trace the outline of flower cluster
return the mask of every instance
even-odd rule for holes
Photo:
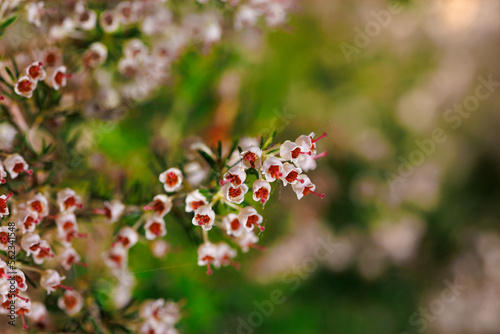
[[[8,217],[10,222],[6,225],[0,226],[0,250],[8,254],[7,258],[0,258],[0,299],[1,303],[0,312],[22,317],[24,327],[28,328],[23,315],[31,316],[32,304],[29,298],[20,294],[30,292],[27,276],[33,282],[30,272],[39,275],[39,285],[49,294],[60,288],[66,290],[58,302],[59,307],[71,316],[77,314],[83,306],[83,297],[72,288],[61,284],[65,277],[53,268],[60,265],[63,270],[70,270],[73,264],[87,265],[80,262],[81,258],[72,246],[73,239],[86,236],[79,232],[75,214],[75,210],[82,208],[82,199],[71,189],[67,188],[59,190],[53,200],[49,195],[49,191],[37,192],[35,188],[27,193],[22,185],[13,188],[16,194],[11,190],[8,195],[0,195],[0,218]],[[33,173],[28,164],[21,155],[14,153],[6,156],[1,166],[0,172],[5,187],[11,183],[6,182],[7,171],[12,179],[17,179],[23,172],[30,178]],[[54,202],[58,214],[50,214],[52,207],[50,202]],[[52,247],[55,240],[62,246],[55,252]],[[54,224],[51,220],[55,220],[57,234],[52,233]],[[52,267],[48,269],[41,267],[47,263]],[[38,306],[37,317],[43,312]],[[25,184],[30,184],[33,180],[23,180]],[[18,257],[22,258],[22,262],[16,261]]]
[[[170,301],[166,301],[163,299],[158,299],[156,300],[148,300],[143,303],[140,308],[140,317],[144,320],[136,332],[143,334],[176,334],[178,333],[174,326],[180,318],[179,306],[174,302]]]
[[[158,176],[166,194],[156,194],[151,202],[144,206],[144,212],[133,227],[127,226],[121,228],[105,257],[108,267],[123,271],[127,266],[128,250],[139,241],[138,229],[143,225],[145,240],[154,240],[165,236],[167,232],[165,217],[173,208],[182,205],[186,213],[192,214],[192,224],[201,228],[204,242],[198,247],[198,265],[207,267],[207,273],[212,274],[211,266],[216,268],[229,265],[240,267],[233,259],[237,256],[237,251],[225,242],[214,243],[209,240],[208,233],[215,225],[244,252],[248,252],[250,248],[265,249],[257,244],[259,240],[258,234],[265,230],[263,217],[253,206],[249,205],[246,195],[250,189],[254,201],[263,205],[269,200],[273,183],[282,182],[284,186],[290,184],[298,199],[310,194],[324,198],[324,194],[317,193],[315,185],[303,171],[316,168],[315,160],[326,155],[326,151],[317,155],[316,144],[321,138],[326,137],[326,133],[317,138],[312,134],[299,136],[294,142],[288,140],[279,145],[264,144],[260,146],[257,140],[248,138],[241,141],[239,149],[228,153],[225,166],[221,170],[221,177],[215,185],[196,189],[179,168],[169,168]],[[108,222],[114,222],[123,214],[125,207],[120,201],[105,202],[105,209],[98,209],[93,212],[105,215]],[[205,145],[197,143],[193,145],[210,164],[218,157]]]
[[[71,77],[71,74],[66,74],[66,67],[62,65],[60,66],[50,66],[47,73],[43,67],[43,62],[37,61],[27,66],[25,70],[25,75],[21,76],[16,82],[14,86],[14,90],[16,94],[29,98],[31,98],[38,82],[45,80],[46,84],[56,90],[58,90],[62,87],[66,86],[67,78]]]

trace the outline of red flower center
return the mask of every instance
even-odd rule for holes
[[[240,228],[241,224],[238,219],[233,219],[235,220],[231,221],[230,226],[232,230],[238,230]]]
[[[228,191],[229,197],[235,198],[241,195],[242,193],[242,191],[240,187],[236,188],[230,187]]]
[[[33,84],[31,80],[26,79],[21,81],[19,81],[17,86],[19,91],[23,93],[27,93],[31,91],[32,90],[32,86]]]
[[[278,180],[281,175],[280,170],[280,166],[276,165],[272,165],[268,168],[268,172],[274,179]]]
[[[255,161],[256,161],[258,157],[255,153],[249,152],[248,152],[244,155],[243,160],[244,160],[248,162],[251,166],[253,168],[255,168]]]
[[[191,204],[191,205],[193,209],[193,210],[197,210],[200,207],[206,204],[205,203],[204,201],[193,201]]]
[[[204,225],[208,225],[210,222],[210,217],[207,215],[203,215],[197,214],[195,218],[195,219],[198,223],[199,226]]]
[[[159,236],[161,234],[162,230],[162,226],[161,224],[157,222],[153,222],[149,227],[149,229],[154,235]]]
[[[298,173],[295,171],[291,171],[285,178],[286,181],[290,183],[295,181],[297,179]]]
[[[63,297],[63,300],[66,307],[69,310],[73,309],[77,304],[77,298],[72,295],[66,295],[66,293]]]
[[[178,182],[178,176],[173,172],[168,172],[167,175],[165,183],[169,186],[171,187],[175,186]]]

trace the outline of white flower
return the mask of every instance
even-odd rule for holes
[[[0,124],[0,150],[5,151],[10,151],[13,149],[13,145],[15,137],[17,133],[17,132],[16,128],[9,123],[7,122],[3,122],[1,123]],[[0,167],[0,179],[7,177],[1,171],[4,169]]]
[[[67,78],[71,76],[71,75],[66,74],[67,69],[66,66],[60,66],[53,70],[51,75],[49,84],[53,87],[54,90],[58,90],[61,88],[66,86],[67,82]]]
[[[233,203],[239,204],[243,202],[245,194],[247,193],[249,188],[246,184],[242,184],[239,186],[233,187],[232,184],[226,184],[227,185],[223,186],[223,190],[225,195],[225,199]]]
[[[95,29],[97,20],[97,16],[95,12],[96,11],[85,9],[87,10],[84,10],[80,13],[79,14],[77,18],[77,22],[80,28],[83,30],[87,31]]]
[[[194,216],[192,220],[193,225],[197,226],[201,226],[203,229],[207,231],[211,229],[214,224],[215,218],[215,213],[211,207],[207,206],[204,206],[200,207],[195,211]]]
[[[41,302],[35,301],[33,301],[31,307],[31,311],[28,315],[31,321],[32,321],[38,324],[45,325],[47,324],[48,313],[45,304]]]
[[[128,250],[123,247],[119,244],[117,246],[113,247],[107,252],[103,253],[103,258],[105,263],[109,268],[122,270],[126,268],[128,260]]]
[[[26,68],[26,75],[35,81],[40,81],[45,79],[46,75],[46,73],[42,66],[42,62],[34,62]]]
[[[237,239],[237,242],[241,249],[244,253],[248,252],[251,247],[256,247],[254,246],[259,240],[259,238],[255,235],[253,231],[249,231],[245,229],[243,234]]]
[[[156,239],[151,243],[150,248],[153,255],[154,256],[158,258],[163,258],[168,252],[170,248],[170,245],[165,241],[161,239]]]
[[[145,235],[146,239],[150,240],[154,240],[155,238],[165,236],[167,232],[163,218],[156,217],[152,217],[148,219],[147,220],[144,227],[145,231]]]
[[[297,161],[296,165],[301,168],[304,172],[309,172],[307,171],[315,170],[317,166],[317,164],[315,160],[312,156],[306,155],[300,155]]]
[[[100,25],[103,30],[107,33],[111,33],[115,32],[118,28],[120,23],[117,16],[114,11],[110,10],[106,10],[101,13],[100,18]]]
[[[245,151],[241,152],[241,157],[243,165],[246,168],[260,168],[261,164],[261,160],[262,152],[260,148],[252,145],[253,146],[248,146]]]
[[[134,59],[139,61],[144,60],[144,58],[148,55],[149,51],[146,45],[139,39],[131,39],[126,42],[125,43],[123,47],[123,53],[125,57],[125,58]]]
[[[283,174],[283,165],[281,161],[277,158],[275,157],[268,157],[264,162],[262,166],[262,168],[265,177],[268,182],[273,182],[281,178]]]
[[[241,185],[246,179],[246,176],[245,169],[241,167],[237,166],[230,168],[224,175],[223,179],[224,180],[220,182],[220,185],[223,185],[229,182],[231,182],[232,185],[237,186]]]
[[[41,240],[40,236],[38,234],[34,233],[27,233],[22,237],[21,242],[21,248],[25,251],[27,256],[29,256],[33,253],[34,253],[38,250]]]
[[[23,157],[16,153],[10,155],[5,159],[4,164],[5,167],[9,173],[12,179],[15,179],[22,172],[24,172],[30,175],[32,175],[33,171],[29,170],[29,166],[26,162]]]
[[[234,213],[229,213],[223,218],[222,223],[226,230],[226,233],[233,236],[238,237],[243,233],[244,228],[239,219],[238,215]]]
[[[44,11],[44,4],[41,0],[40,2],[34,3],[28,3],[26,7],[27,14],[27,18],[28,22],[33,24],[38,27],[42,26],[41,25],[41,19],[43,15]]]
[[[240,30],[244,27],[253,27],[256,25],[259,15],[259,11],[252,7],[247,5],[240,5],[237,10],[234,19],[234,26],[236,30]]]
[[[36,227],[39,222],[37,213],[27,210],[23,210],[18,213],[17,227],[21,230],[22,235],[23,234],[35,231]]]
[[[236,265],[237,266],[232,260],[237,254],[236,250],[232,249],[229,245],[223,242],[216,244],[217,250],[217,256],[218,260],[222,266],[232,265]]]
[[[220,266],[220,262],[218,260],[217,249],[216,245],[207,242],[200,245],[198,249],[198,266],[207,266],[207,273],[208,275],[212,274],[211,265],[213,265],[217,268],[221,267]]]
[[[82,208],[82,203],[81,198],[77,195],[75,191],[69,188],[64,188],[66,189],[60,190],[57,194],[57,202],[59,206],[60,212],[72,212],[77,208]]]
[[[112,245],[113,247],[117,244],[121,244],[122,248],[129,249],[137,243],[139,239],[139,235],[138,235],[137,231],[130,227],[126,226],[121,229],[118,233],[115,241]]]
[[[301,168],[296,167],[292,164],[286,163],[284,164],[283,165],[283,174],[281,178],[282,181],[285,186],[288,184],[292,184],[292,185],[298,182],[303,182],[303,180],[296,179],[302,172]]]
[[[48,202],[45,196],[44,196],[40,193],[36,193],[31,200],[27,202],[27,207],[29,211],[37,213],[39,219],[46,217],[49,213],[49,209]]]
[[[191,192],[186,196],[185,203],[186,203],[185,210],[187,212],[191,212],[195,211],[200,207],[208,204],[206,197],[202,195],[198,189],[196,190]]]
[[[320,194],[314,191],[316,187],[311,181],[308,176],[302,174],[297,177],[298,180],[302,180],[305,182],[299,182],[295,183],[292,187],[297,196],[299,200],[304,196],[310,193],[311,193],[320,197],[323,199],[325,196],[324,194]]]
[[[169,213],[172,207],[172,202],[170,198],[166,195],[162,194],[158,194],[160,195],[156,195],[153,199],[153,202],[145,206],[144,207],[145,210],[154,210],[155,214],[155,216],[159,217],[163,217],[168,213]]]
[[[17,94],[23,96],[27,98],[31,98],[34,91],[37,85],[37,82],[29,77],[30,76],[24,76],[20,78],[19,78],[17,82],[16,81],[14,89],[16,93]]]
[[[106,60],[108,52],[106,46],[99,42],[93,42],[90,46],[83,54],[83,62],[87,67],[93,68],[103,64]]]
[[[66,312],[69,316],[73,316],[77,314],[81,310],[83,306],[83,297],[77,292],[68,290],[64,292],[63,296],[58,299],[58,307]]]
[[[54,291],[59,287],[66,289],[72,289],[61,285],[62,280],[64,280],[66,276],[60,276],[58,272],[52,269],[47,269],[42,272],[40,280],[40,284],[43,288],[47,290],[47,294],[49,294]]]
[[[140,7],[141,5],[137,2],[123,1],[121,2],[120,2],[116,8],[116,11],[121,22],[126,25],[126,24],[130,24],[136,22],[138,19],[139,12],[141,8]]]
[[[253,184],[252,191],[253,189],[253,198],[255,201],[259,201],[263,204],[264,204],[268,201],[270,192],[271,192],[271,187],[269,182],[265,180],[256,180]]]
[[[247,231],[253,231],[254,227],[255,226],[257,226],[262,232],[265,228],[266,227],[259,225],[261,224],[263,220],[262,215],[258,214],[257,210],[252,207],[248,206],[241,210],[239,215],[240,219],[240,221],[243,225]]]
[[[48,258],[52,258],[55,256],[50,247],[49,243],[45,240],[42,239],[38,245],[36,245],[36,249],[33,254],[33,259],[35,263],[39,265],[43,264],[46,259]],[[33,250],[33,245],[31,249]]]
[[[70,247],[66,247],[58,256],[58,259],[62,266],[65,270],[70,270],[73,264],[77,264],[85,266],[87,266],[81,263],[80,262],[81,258],[74,248]]]
[[[172,192],[176,191],[181,188],[182,184],[182,180],[183,180],[181,171],[179,169],[175,168],[170,168],[165,171],[166,172],[161,173],[159,177],[159,181],[164,184],[164,188],[166,192]]]
[[[9,210],[7,204],[8,199],[14,194],[12,192],[8,192],[10,193],[6,196],[7,195],[0,195],[0,218],[2,218],[5,216],[9,215]]]
[[[94,209],[94,213],[101,214],[105,216],[107,223],[113,223],[119,220],[125,209],[125,205],[118,200],[114,200],[110,202],[105,200],[104,204],[105,209]]]

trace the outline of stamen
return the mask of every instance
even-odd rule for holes
[[[55,215],[48,215],[45,217],[51,219],[56,220],[58,217]]]
[[[23,329],[28,329],[29,327],[26,322],[25,320],[24,313],[22,310],[20,314],[21,316],[23,325]]]
[[[78,233],[74,234],[74,237],[77,238],[87,238],[88,236],[88,234],[86,233]]]
[[[232,179],[234,178],[230,178],[225,180],[221,180],[220,179],[219,184],[222,186],[227,183],[232,182]]]
[[[66,290],[73,291],[73,287],[69,287],[59,284],[60,285],[56,285],[55,287],[59,287]]]
[[[8,199],[12,196],[13,196],[13,192],[10,191],[8,195],[5,199],[0,200],[2,204],[7,202]]]
[[[315,160],[319,158],[327,156],[327,152],[325,152],[327,151],[323,152],[313,157],[314,160],[315,158]]]
[[[23,169],[21,171],[26,173],[30,175],[33,175],[33,170],[31,169],[27,170]]]
[[[29,298],[25,298],[20,296],[19,294],[15,294],[16,297],[26,302],[29,302]]]
[[[81,266],[85,268],[88,268],[88,263],[78,262],[74,262],[74,264]]]
[[[144,208],[144,210],[154,210],[155,208],[153,206],[145,205]]]
[[[309,193],[311,193],[322,198],[323,199],[325,198],[325,194],[323,193],[321,194],[314,191],[309,190]]]
[[[97,209],[93,209],[93,212],[97,214],[106,215],[107,211],[104,209],[99,209],[95,208]]]
[[[213,272],[210,266],[210,261],[207,261],[207,275],[211,275]]]
[[[5,278],[9,280],[11,279],[11,276],[10,276],[5,273],[1,273],[0,276]]]
[[[84,208],[83,207],[83,204],[79,203],[81,204],[76,204],[76,207],[80,209]]]
[[[4,100],[5,99],[4,96],[0,95],[0,101]]]
[[[1,185],[2,184],[6,183],[6,179],[5,178],[1,178],[0,181]]]
[[[320,140],[325,137],[327,137],[327,133],[325,131],[321,136],[316,139],[312,140],[312,143],[314,143]]]
[[[310,151],[308,152],[300,152],[297,154],[305,154],[311,156],[312,153]]]

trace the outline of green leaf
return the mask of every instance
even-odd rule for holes
[[[6,20],[0,24],[0,29],[4,29],[8,27],[10,25],[17,19],[17,15],[15,15],[11,17]]]
[[[222,159],[222,144],[220,140],[218,142],[217,152],[217,156],[220,162]]]
[[[205,152],[201,150],[198,150],[199,153],[210,166],[214,169],[218,169],[217,163],[215,161],[210,155]]]
[[[276,135],[276,130],[273,130],[273,131],[268,138],[262,147],[263,150],[267,148],[273,143],[275,135]]]
[[[7,67],[5,67],[5,69],[12,81],[13,82],[17,81],[16,80],[11,70]]]

